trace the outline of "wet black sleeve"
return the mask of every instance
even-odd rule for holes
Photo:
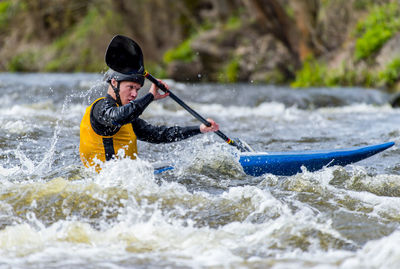
[[[136,118],[140,116],[148,105],[153,101],[154,97],[153,95],[149,93],[144,96],[125,105],[121,106],[117,106],[115,100],[108,95],[106,98],[99,101],[95,104],[93,108],[91,117],[93,117],[96,122],[107,127],[119,127],[123,125],[132,122]]]
[[[172,127],[160,126],[154,126],[139,118],[135,118],[132,122],[133,129],[138,139],[144,141],[152,143],[167,143],[174,142],[186,139],[193,136],[201,133],[199,126],[182,127],[176,126]]]

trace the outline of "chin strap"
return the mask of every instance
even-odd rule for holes
[[[119,93],[120,89],[120,82],[118,81],[117,87],[114,87],[110,81],[110,84],[115,93],[116,97],[117,104],[120,106],[122,106],[122,104]]]

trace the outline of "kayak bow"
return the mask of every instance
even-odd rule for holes
[[[313,151],[299,151],[277,152],[243,153],[241,153],[239,161],[245,173],[252,176],[260,176],[267,173],[282,176],[290,176],[302,172],[302,167],[305,167],[308,171],[313,172],[321,169],[325,167],[337,165],[343,166],[357,162],[372,156],[389,148],[396,144],[393,142],[388,142],[382,144],[344,149],[340,149]],[[166,166],[161,168],[155,169],[154,173],[158,174],[175,168],[172,166]]]

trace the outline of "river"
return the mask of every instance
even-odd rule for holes
[[[139,160],[124,159],[107,163],[99,174],[82,166],[79,157],[79,126],[86,106],[105,93],[106,86],[100,74],[4,74],[0,75],[0,125],[0,268],[281,268],[400,268],[400,151],[397,145],[368,159],[346,167],[334,166],[315,172],[306,171],[289,177],[266,175],[255,177],[245,175],[233,154],[235,150],[213,134],[200,135],[185,141],[166,145],[157,145],[139,142]],[[356,88],[318,88],[298,90],[270,85],[244,84],[195,84],[167,81],[174,92],[201,114],[216,119],[225,135],[239,137],[258,151],[318,150],[369,145],[390,141],[398,142],[400,135],[400,110],[389,106],[390,95],[379,91]],[[165,99],[152,103],[141,117],[152,123],[181,126],[198,124],[195,119],[171,100]],[[153,175],[153,166],[175,164],[176,169],[159,175]]]

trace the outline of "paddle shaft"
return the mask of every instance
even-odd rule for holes
[[[144,75],[144,76],[157,86],[160,89],[165,92],[168,92],[170,97],[186,110],[197,119],[208,127],[210,127],[211,123],[209,122],[199,114],[191,108],[178,97],[169,90],[165,88],[165,86],[161,83],[154,77],[146,71]],[[239,145],[234,141],[232,140],[223,133],[219,131],[214,132],[219,136],[227,143],[231,145],[236,147],[243,152],[248,151]]]

